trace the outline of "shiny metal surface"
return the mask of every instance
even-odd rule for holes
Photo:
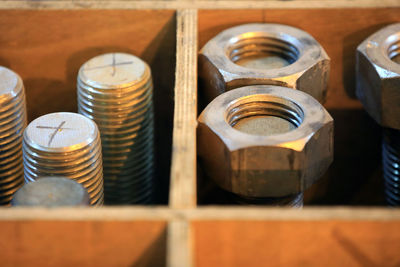
[[[45,176],[62,176],[67,177],[83,185],[89,193],[91,205],[98,206],[104,203],[102,160],[100,135],[96,125],[93,121],[77,113],[61,112],[44,115],[31,122],[24,132],[23,147],[23,159],[26,184],[32,182]]]
[[[152,98],[153,88],[150,68],[144,61],[133,55],[122,53],[111,53],[98,56],[89,60],[80,68],[77,82],[78,104],[78,112],[96,122],[100,130],[102,143],[106,204],[142,204],[151,203],[153,197],[154,153],[153,123],[154,119]]]
[[[398,59],[400,52],[400,23],[396,23],[385,27],[370,36],[357,47],[356,60],[356,92],[366,111],[377,123],[383,127],[382,153],[385,194],[388,205],[395,206],[400,206],[400,174],[399,170],[400,158],[400,71],[400,65]]]
[[[27,122],[25,96],[24,88],[22,80],[16,73],[4,67],[0,67],[0,205],[7,205],[11,200],[13,195],[23,184],[22,146],[22,134]]]
[[[383,166],[383,170],[385,189],[385,193],[387,204],[393,206],[400,206],[400,131],[386,128],[383,132],[382,152]]]
[[[198,137],[198,149],[201,162],[207,175],[215,181],[222,189],[248,199],[279,198],[287,199],[299,194],[309,187],[323,175],[333,160],[333,119],[318,101],[303,92],[284,87],[263,85],[256,85],[237,88],[223,94],[214,99],[199,116]],[[250,119],[261,115],[267,117],[277,117],[285,121],[281,126],[286,130],[265,134],[251,133],[240,131],[234,128],[235,124],[242,119]],[[269,120],[264,120],[264,124],[257,127],[278,127],[275,123],[269,125]],[[287,120],[296,128],[287,130]],[[300,204],[301,200],[293,202]]]
[[[400,111],[400,107],[398,103],[400,102],[400,64],[395,61],[400,51],[400,23],[396,23],[383,28],[370,36],[357,47],[356,58],[356,92],[365,109],[372,118],[379,124],[384,127],[400,130],[400,121],[399,117]]]
[[[207,42],[201,50],[199,57],[199,76],[201,84],[200,91],[204,96],[206,102],[208,103],[221,93],[243,86],[261,84],[277,85],[295,89],[308,93],[320,102],[324,102],[326,98],[328,81],[330,69],[330,59],[320,44],[309,34],[299,29],[287,25],[266,23],[255,23],[236,26],[223,31]]]
[[[89,196],[85,188],[80,184],[68,178],[62,177],[42,177],[34,182],[26,184],[16,192],[11,203],[14,206],[45,206],[49,207],[68,206],[88,206],[90,201]]]

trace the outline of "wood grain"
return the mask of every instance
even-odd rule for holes
[[[400,248],[400,233],[399,229],[400,221],[312,221],[247,221],[240,220],[236,221],[197,221],[193,222],[195,241],[195,263],[197,267],[206,267],[229,266],[233,267],[258,266],[398,266],[400,262],[400,256],[398,252]]]
[[[180,219],[169,221],[168,228],[167,251],[167,267],[194,267],[193,260],[192,234],[191,225],[188,221]]]
[[[204,220],[262,220],[266,221],[275,220],[284,220],[288,221],[293,220],[312,220],[316,221],[323,220],[335,220],[382,221],[396,221],[400,220],[400,209],[376,208],[370,207],[366,208],[354,207],[306,207],[302,209],[280,208],[257,206],[201,206],[189,209],[171,209],[163,206],[155,207],[133,206],[131,207],[73,208],[61,208],[53,209],[34,207],[36,208],[0,208],[0,221],[32,221],[38,219],[42,221],[82,221],[86,220],[93,221],[137,221],[142,220],[149,221]]]
[[[197,10],[179,10],[177,14],[177,49],[175,87],[175,106],[174,117],[173,140],[173,147],[169,204],[171,208],[191,208],[196,206],[196,137],[197,115]]]
[[[0,221],[0,233],[2,237],[0,242],[2,266],[124,266],[165,266],[166,254],[166,223],[161,221],[157,222],[153,221],[118,222],[104,221],[43,221],[39,219],[34,221]]]
[[[385,257],[389,259],[388,264],[395,263],[398,255],[393,253],[398,248],[400,240],[400,210],[369,208],[306,208],[302,210],[258,207],[214,207],[174,210],[164,207],[115,207],[75,209],[71,208],[57,209],[27,208],[0,208],[0,234],[3,238],[0,242],[2,264],[19,266],[28,264],[38,266],[70,266],[74,264],[80,266],[244,266],[265,266],[265,261],[272,266],[282,264],[316,266],[323,264],[334,266],[357,263],[355,257],[362,255],[371,260],[361,262],[382,264]]]

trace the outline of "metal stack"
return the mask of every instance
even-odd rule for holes
[[[15,191],[17,191],[23,184],[23,176],[22,153],[21,147],[22,145],[22,133],[27,124],[26,115],[26,108],[24,88],[22,80],[16,73],[4,67],[0,67],[0,205],[6,205],[10,202]]]
[[[78,112],[95,121],[100,129],[103,151],[105,190],[105,199],[107,204],[144,204],[151,203],[153,195],[154,156],[153,149],[153,108],[152,95],[153,87],[150,67],[143,61],[133,55],[122,53],[111,53],[98,56],[89,60],[80,68],[77,82],[78,100]]]
[[[100,134],[95,123],[89,119],[77,113],[61,112],[44,115],[31,122],[24,132],[23,141],[23,159],[26,184],[45,176],[62,176],[67,177],[83,185],[89,193],[91,205],[97,206],[102,205],[104,201],[103,184],[102,160]]]
[[[385,193],[387,204],[391,206],[400,206],[400,142],[400,131],[395,129],[385,128],[383,132],[382,153],[383,172],[385,189]]]
[[[45,206],[49,207],[66,206],[88,206],[90,201],[89,196],[85,188],[80,184],[70,179],[63,177],[43,177],[34,182],[26,184],[15,193],[11,203],[14,206]]]

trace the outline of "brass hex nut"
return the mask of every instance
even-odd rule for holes
[[[358,46],[356,56],[356,82],[357,80],[356,92],[365,109],[374,120],[382,126],[400,130],[400,49],[400,22],[386,27],[371,35]]]
[[[289,26],[278,24],[265,24],[257,23],[242,25],[230,28],[222,32],[207,42],[200,52],[199,57],[199,75],[202,92],[207,103],[223,92],[239,87],[249,85],[264,84],[277,85],[296,89],[308,93],[322,103],[326,100],[327,87],[330,69],[330,59],[320,44],[309,34],[299,29]],[[273,56],[287,61],[289,65],[270,64],[270,68],[240,65],[238,62],[258,56]]]
[[[301,193],[323,175],[333,160],[333,119],[320,103],[309,95],[297,90],[276,86],[258,85],[238,88],[227,92],[214,99],[205,109],[198,118],[198,152],[205,171],[221,188],[239,195],[249,197],[281,197]],[[278,117],[294,125],[294,129],[281,133],[269,135],[257,135],[243,132],[232,127],[241,120],[259,116],[268,116]]]

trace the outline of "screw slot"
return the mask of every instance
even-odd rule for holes
[[[272,37],[245,37],[241,36],[228,49],[228,57],[236,64],[244,67],[260,69],[275,69],[287,66],[298,60],[300,53],[296,46],[284,40]]]

